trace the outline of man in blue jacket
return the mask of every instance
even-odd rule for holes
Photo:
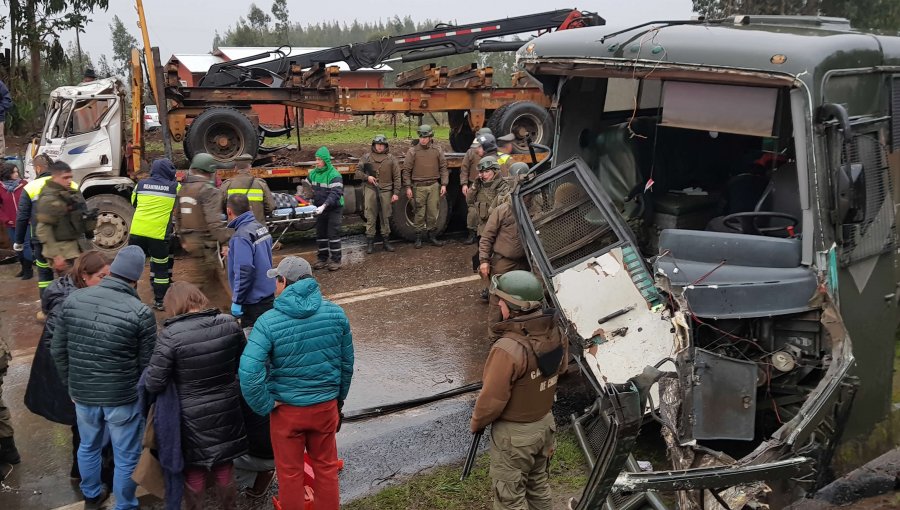
[[[0,157],[5,156],[5,138],[4,131],[6,114],[12,107],[13,102],[8,88],[7,87],[4,82],[0,81]]]
[[[272,308],[276,282],[265,274],[272,268],[272,238],[267,228],[258,222],[250,206],[248,196],[241,194],[233,194],[228,196],[226,207],[229,229],[234,229],[234,233],[229,241],[229,249],[227,263],[227,275],[232,294],[232,302],[231,311],[234,316],[240,318],[242,327],[252,327],[260,315]]]
[[[242,392],[248,404],[257,415],[270,415],[271,436],[279,485],[279,496],[283,510],[301,510],[304,506],[304,448],[308,452],[315,475],[313,486],[317,508],[339,509],[338,463],[335,434],[339,426],[339,414],[348,393],[353,372],[354,355],[349,321],[340,307],[324,299],[308,262],[300,257],[288,256],[276,268],[269,271],[268,276],[275,279],[276,293],[274,308],[261,316],[252,331],[240,361],[239,374]]]

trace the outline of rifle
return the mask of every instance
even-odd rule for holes
[[[473,434],[473,436],[463,468],[460,480],[464,481],[470,474],[475,462],[479,445],[485,430],[482,429]]]
[[[376,200],[376,206],[377,210],[375,219],[377,225],[377,220],[378,216],[382,214],[382,206],[380,194],[380,189],[377,184],[373,186],[374,188]],[[376,178],[376,184],[377,182],[377,177],[375,174],[374,164],[367,162],[363,164],[363,172],[367,177],[371,176]]]

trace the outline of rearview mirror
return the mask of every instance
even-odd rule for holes
[[[837,172],[837,218],[844,224],[862,223],[865,219],[866,193],[866,187],[864,167],[861,163],[853,163],[841,167]]]

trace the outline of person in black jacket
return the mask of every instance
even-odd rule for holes
[[[80,438],[76,424],[75,407],[59,375],[50,352],[50,344],[61,306],[70,293],[77,289],[97,285],[109,272],[109,261],[100,251],[92,250],[84,253],[75,261],[72,272],[54,281],[48,286],[41,299],[42,310],[47,318],[33,359],[24,399],[26,407],[33,413],[43,417],[50,421],[71,427],[72,431],[72,451],[73,461],[69,476],[74,480],[81,480],[77,459],[77,452],[80,442]],[[111,455],[107,455],[104,464],[111,465]],[[107,481],[111,481],[111,472],[109,477],[102,477]]]
[[[236,487],[234,483],[232,461],[247,452],[247,440],[240,405],[237,368],[244,341],[243,331],[233,317],[208,308],[209,302],[195,285],[179,281],[171,285],[164,299],[165,309],[176,315],[166,320],[160,334],[146,374],[146,388],[149,393],[161,393],[171,381],[175,383],[181,406],[181,441],[185,467],[185,483],[184,500],[188,510],[203,508],[206,472],[212,471],[216,481],[216,490],[220,508],[234,509],[236,504]]]

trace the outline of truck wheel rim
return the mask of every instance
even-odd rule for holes
[[[115,213],[107,212],[99,215],[97,219],[97,226],[94,232],[94,237],[93,241],[96,246],[102,249],[112,250],[121,247],[125,242],[127,238],[128,226],[124,218]]]
[[[243,137],[239,131],[234,126],[224,123],[220,123],[212,126],[207,130],[204,139],[206,151],[215,158],[221,160],[229,160],[243,153],[245,144]]]
[[[526,138],[529,134],[533,143],[540,143],[543,138],[543,124],[534,115],[527,113],[523,113],[515,118],[511,125],[510,131],[515,135],[516,139],[513,144],[521,150],[528,150]]]

